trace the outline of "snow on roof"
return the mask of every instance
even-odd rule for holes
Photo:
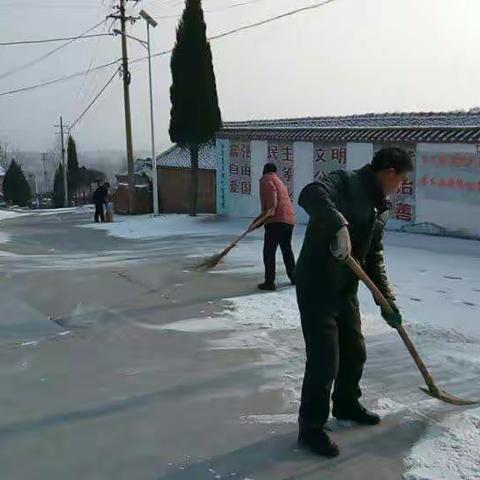
[[[222,130],[217,136],[221,138],[232,138],[241,137],[249,139],[280,139],[294,141],[302,140],[311,141],[377,141],[400,142],[443,142],[447,143],[458,142],[476,143],[480,141],[480,112],[477,108],[469,111],[392,113],[376,114],[372,113],[359,115],[317,117],[270,120],[257,120],[238,122],[226,122]]]
[[[158,156],[157,157],[157,166],[167,167],[190,168],[191,164],[190,159],[190,153],[188,149],[184,149],[175,145]],[[207,144],[200,147],[199,154],[199,168],[207,170],[216,170],[215,145],[213,144]]]

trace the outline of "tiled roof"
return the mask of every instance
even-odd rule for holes
[[[174,146],[157,156],[157,166],[184,168],[190,168],[191,164],[190,157],[190,153],[188,149],[183,149],[178,146]],[[213,144],[207,144],[200,147],[199,154],[199,169],[216,170],[215,145]]]
[[[327,142],[348,141],[371,142],[431,142],[452,143],[456,142],[475,143],[480,143],[480,113],[477,109],[469,112],[407,113],[371,114],[337,117],[327,117],[269,120],[238,122],[226,122],[217,136],[221,138],[236,138],[240,137],[252,140],[259,139],[274,139],[290,141],[323,141]]]

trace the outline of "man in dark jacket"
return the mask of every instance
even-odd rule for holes
[[[339,455],[339,449],[323,430],[330,413],[330,397],[333,384],[333,415],[338,419],[355,421],[362,424],[373,425],[380,422],[380,417],[366,409],[358,402],[361,395],[359,385],[366,357],[365,344],[361,329],[361,320],[357,295],[358,280],[343,261],[351,255],[359,261],[392,305],[395,313],[391,316],[382,311],[383,318],[393,327],[400,325],[402,318],[395,304],[395,298],[386,276],[383,255],[383,231],[389,208],[388,195],[396,192],[413,167],[411,158],[404,150],[397,148],[384,148],[374,155],[372,163],[355,172],[335,171],[319,182],[306,186],[300,195],[299,204],[306,210],[310,218],[296,271],[297,296],[306,348],[306,364],[299,417],[299,443],[320,455],[331,457]]]
[[[97,224],[100,221],[105,223],[104,206],[106,203],[109,189],[110,185],[108,183],[104,183],[98,187],[95,191],[93,195],[93,201],[95,208],[94,220]]]

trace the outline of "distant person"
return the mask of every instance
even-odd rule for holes
[[[257,219],[265,215],[269,215],[265,222],[265,235],[264,240],[263,255],[265,270],[265,281],[257,286],[261,290],[274,291],[276,288],[275,282],[276,272],[276,254],[278,246],[280,247],[288,276],[293,286],[295,282],[294,272],[295,268],[295,260],[291,244],[295,221],[295,217],[294,208],[287,187],[277,175],[277,166],[271,162],[264,165],[263,175],[260,180],[260,196],[262,212]]]
[[[93,201],[95,208],[94,220],[97,224],[100,220],[102,223],[106,221],[105,220],[104,205],[106,205],[108,195],[109,187],[110,187],[109,183],[104,183],[99,186],[96,190],[93,195]]]

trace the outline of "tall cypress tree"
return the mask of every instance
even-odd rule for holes
[[[27,206],[31,198],[32,194],[30,186],[20,166],[13,159],[5,175],[3,187],[4,196],[6,201],[14,205],[17,205],[23,207]]]
[[[77,189],[79,188],[81,179],[80,169],[77,156],[76,145],[74,138],[70,135],[68,139],[67,148],[67,180],[69,196],[69,204],[70,204]]]
[[[201,0],[186,0],[183,14],[177,29],[176,42],[171,58],[172,85],[170,90],[171,104],[170,137],[173,142],[184,148],[189,148],[191,157],[192,185],[192,215],[197,215],[198,169],[198,155],[200,146],[212,140],[215,134],[221,127],[221,113],[219,108],[215,77],[210,46],[206,37],[206,26],[202,9]]]
[[[64,193],[63,166],[61,162],[58,165],[55,173],[53,191],[53,201],[55,208],[59,208],[64,206]]]

